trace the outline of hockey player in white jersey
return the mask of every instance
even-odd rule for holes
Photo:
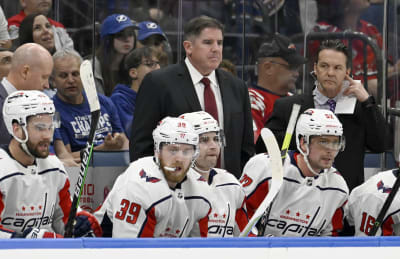
[[[370,178],[366,182],[352,190],[348,202],[345,207],[345,215],[349,225],[354,226],[355,236],[367,236],[372,228],[381,210],[386,199],[391,191],[394,184],[399,174],[399,169],[395,169],[378,173]],[[397,192],[387,212],[386,213],[382,223],[376,234],[377,235],[391,236],[392,235],[400,235],[399,229],[400,217],[400,194]]]
[[[272,205],[265,230],[265,235],[280,236],[336,236],[343,226],[343,207],[347,201],[348,195],[348,188],[342,176],[332,166],[334,159],[340,150],[344,150],[344,142],[342,125],[333,113],[328,110],[308,109],[300,116],[296,125],[296,141],[298,151],[290,151],[284,165],[284,174],[283,183]],[[240,181],[247,196],[247,207],[250,218],[268,193],[271,180],[271,172],[269,168],[269,156],[265,154],[258,154],[249,160],[244,169]]]
[[[221,131],[217,121],[209,114],[203,111],[182,114],[180,117],[186,119],[193,125],[195,130],[199,135],[199,155],[194,163],[194,169],[207,180],[212,189],[214,194],[212,206],[212,211],[209,218],[208,233],[208,237],[229,237],[238,236],[248,222],[247,213],[245,207],[245,194],[238,180],[230,173],[222,169],[215,168],[221,149],[224,143],[224,139],[223,132]]]
[[[49,147],[53,134],[55,121],[53,117],[55,112],[55,108],[52,101],[43,93],[39,91],[16,91],[6,98],[3,107],[3,118],[8,131],[13,137],[9,144],[1,147],[0,154],[0,238],[13,238],[17,237],[28,238],[49,238],[62,237],[64,230],[64,225],[67,220],[71,205],[71,200],[69,190],[70,183],[63,165],[57,157],[49,154]],[[73,233],[74,237],[86,235],[93,231],[97,236],[101,236],[101,228],[94,216],[87,212],[82,211],[77,214],[77,221]]]
[[[101,223],[105,236],[120,237],[168,237],[207,236],[208,218],[211,208],[210,198],[211,190],[203,178],[190,168],[198,154],[198,135],[188,121],[179,118],[165,117],[153,132],[155,152],[154,156],[142,158],[133,162],[123,174],[118,177],[111,191],[108,195],[101,208],[95,214]]]

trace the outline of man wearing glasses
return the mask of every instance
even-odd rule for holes
[[[364,158],[366,148],[375,153],[383,152],[393,144],[391,130],[372,96],[370,96],[362,84],[358,81],[354,80],[350,77],[349,56],[347,47],[339,40],[325,40],[321,44],[318,50],[313,72],[315,77],[314,88],[313,92],[310,94],[295,95],[278,99],[275,103],[273,111],[266,125],[275,135],[279,143],[282,144],[293,104],[296,103],[301,105],[301,112],[309,108],[314,108],[330,110],[335,113],[342,124],[347,142],[346,149],[335,158],[335,166],[342,174],[348,185],[350,190],[364,182]],[[265,150],[261,141],[257,141],[257,152],[259,153]],[[343,104],[344,99],[348,101],[352,97],[353,107]],[[296,145],[293,138],[289,149],[294,149]]]
[[[288,38],[276,32],[271,42],[263,43],[258,50],[256,67],[258,76],[257,85],[249,88],[249,92],[251,105],[251,110],[253,119],[254,141],[256,142],[262,129],[270,116],[272,112],[275,101],[279,98],[290,95],[290,94],[295,88],[296,81],[299,76],[299,70],[302,64],[306,64],[306,59],[301,55],[297,53],[294,44],[292,44]]]

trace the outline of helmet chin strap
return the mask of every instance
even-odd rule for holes
[[[24,130],[25,136],[26,136],[24,140],[23,140],[19,138],[13,134],[13,137],[20,143],[21,147],[26,154],[34,159],[35,159],[35,156],[31,154],[31,153],[28,148],[26,142],[27,144],[28,138],[28,134],[26,128],[26,126],[22,126],[23,132]]]
[[[198,167],[196,162],[193,163],[193,168],[200,173],[204,174],[208,174],[210,172],[211,168],[208,170],[203,170]]]

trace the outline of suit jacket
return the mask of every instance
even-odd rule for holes
[[[335,159],[334,166],[343,176],[347,183],[350,190],[364,182],[364,156],[367,149],[373,152],[380,153],[390,148],[393,143],[391,129],[376,104],[367,108],[361,103],[357,101],[354,114],[336,114],[343,126],[344,134],[346,143],[345,150],[339,153]],[[314,108],[314,102],[312,94],[307,95],[306,94],[280,98],[275,102],[273,112],[266,125],[275,135],[280,145],[282,145],[284,136],[291,112],[292,104],[296,103],[301,105],[300,114],[309,108]],[[261,140],[257,142],[257,153],[262,152],[266,150]],[[295,133],[291,141],[290,149],[297,149],[296,144]]]
[[[9,144],[9,143],[11,139],[11,135],[9,135],[8,131],[5,125],[3,118],[3,114],[2,109],[3,111],[3,105],[5,100],[8,95],[2,83],[0,81],[0,144]]]
[[[171,116],[175,117],[188,112],[200,111],[201,107],[193,84],[188,70],[185,64],[176,64],[150,73],[146,75],[142,83],[138,92],[130,143],[130,160],[133,161],[141,157],[155,154],[154,151],[152,132],[156,127],[158,122],[166,116]],[[224,131],[226,139],[226,145],[224,151],[225,168],[237,177],[240,177],[243,166],[254,153],[252,122],[248,91],[245,83],[241,80],[222,70],[216,69],[216,75],[220,89],[222,98],[224,117]]]

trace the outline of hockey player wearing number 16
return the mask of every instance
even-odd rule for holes
[[[95,213],[103,228],[104,236],[121,237],[168,237],[207,236],[208,218],[211,211],[211,191],[205,180],[194,171],[191,167],[198,154],[198,135],[188,121],[179,118],[165,117],[153,132],[154,145],[155,149],[154,156],[145,157],[133,162],[123,174],[119,176],[99,211]]]
[[[214,168],[217,163],[221,148],[224,144],[224,138],[223,133],[219,127],[218,123],[209,113],[202,111],[197,112],[187,113],[180,116],[192,123],[196,132],[199,134],[199,155],[194,163],[194,168],[209,184],[214,194],[213,202],[208,227],[208,237],[229,237],[238,236],[248,222],[247,213],[245,207],[245,202],[246,196],[240,184],[234,175],[223,169]]]
[[[330,110],[308,109],[300,117],[296,125],[296,141],[298,151],[290,152],[284,164],[284,174],[283,183],[271,207],[264,235],[281,236],[337,236],[343,226],[343,208],[348,198],[348,188],[344,179],[332,166],[334,159],[338,153],[344,149],[344,142],[342,125],[334,114]],[[244,189],[248,199],[246,203],[250,218],[268,193],[271,177],[271,172],[269,168],[269,158],[267,154],[257,154],[246,164],[240,181]]]
[[[13,136],[9,145],[0,148],[0,238],[49,238],[62,237],[71,206],[71,200],[69,190],[70,183],[63,165],[57,157],[49,154],[49,147],[53,135],[55,122],[53,118],[55,110],[52,100],[40,91],[16,91],[6,98],[3,108],[3,118],[9,134]],[[82,211],[77,213],[76,222],[73,232],[73,237],[101,235],[101,228],[94,216],[87,212]]]

